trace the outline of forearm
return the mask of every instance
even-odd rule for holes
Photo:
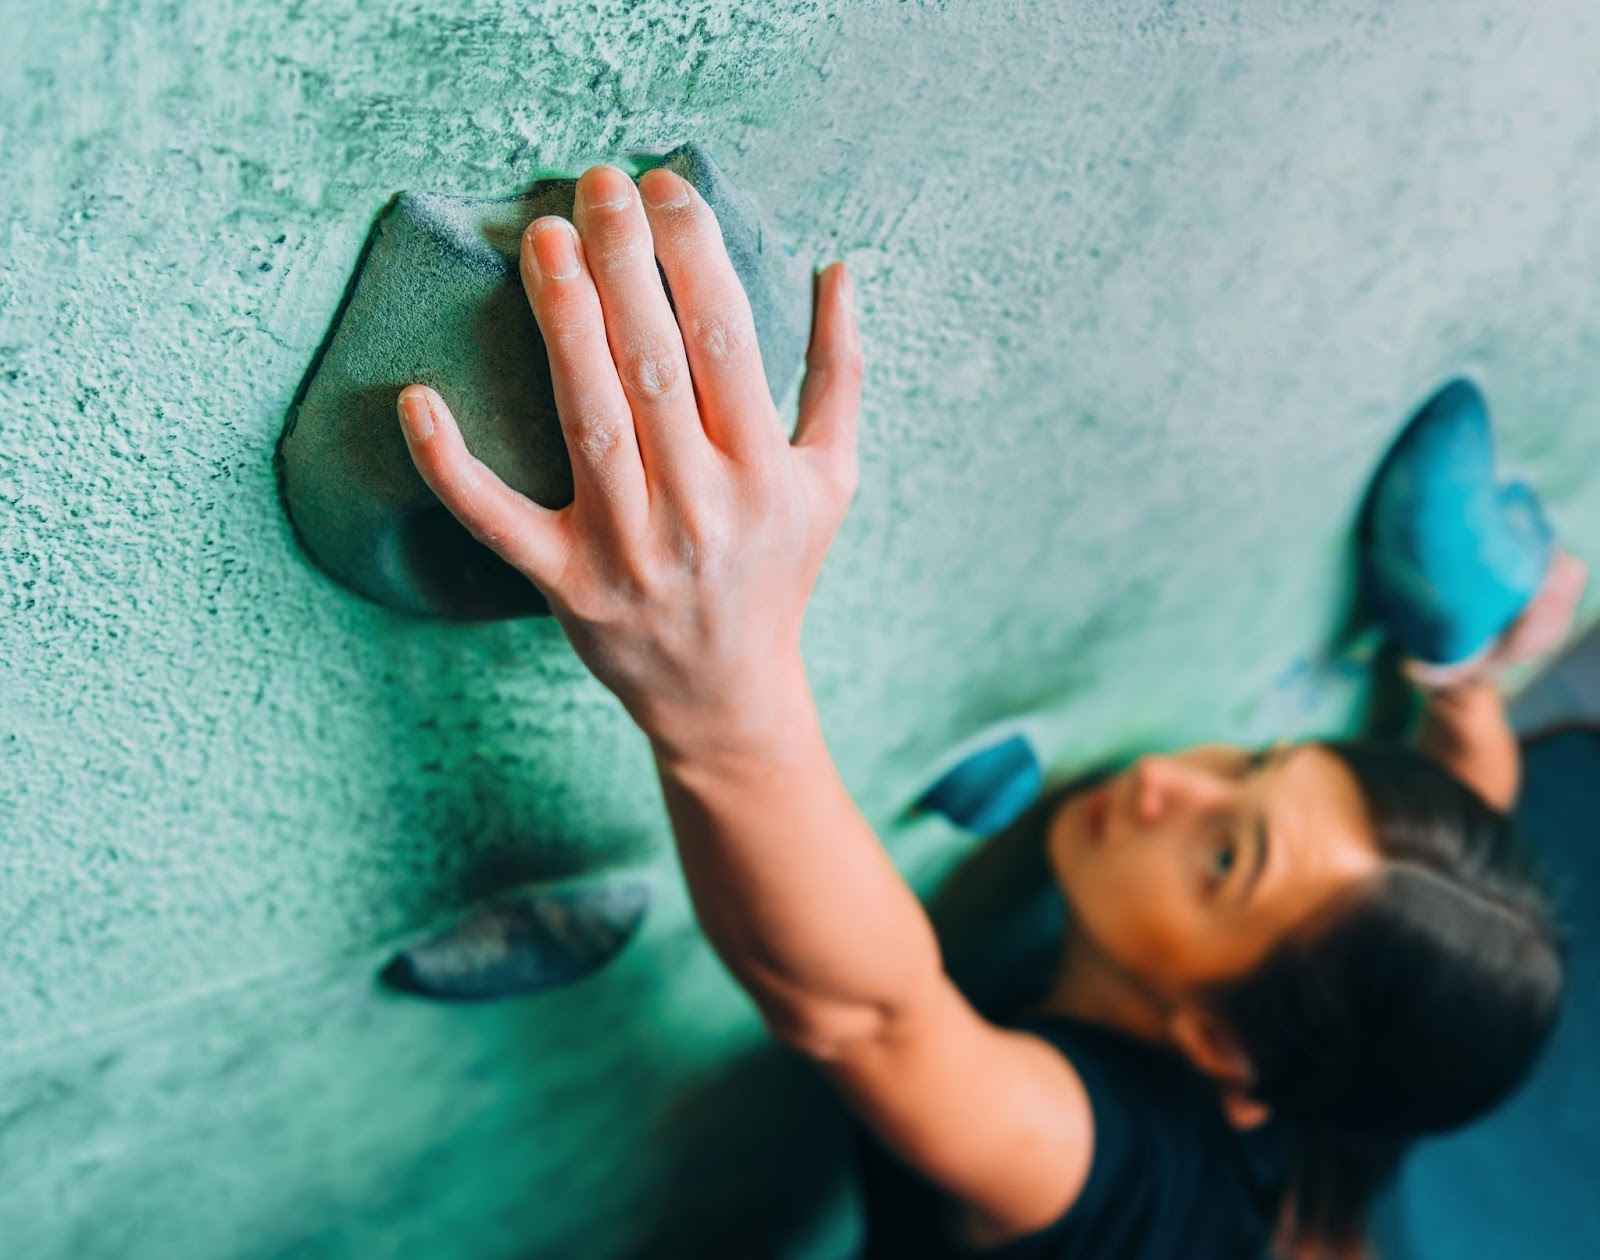
[[[686,879],[702,927],[727,966],[756,1002],[776,1036],[823,1056],[853,1038],[881,1033],[942,975],[938,947],[928,917],[849,796],[827,749],[802,671],[761,695],[759,733],[741,741],[728,738],[726,727],[653,741],[657,767]]]
[[[614,166],[586,170],[574,191],[573,219],[541,215],[523,232],[518,267],[550,360],[551,381],[573,475],[572,503],[551,509],[511,488],[470,451],[443,398],[420,384],[403,389],[396,402],[407,447],[426,484],[467,531],[539,588],[579,658],[650,736],[694,903],[713,943],[777,1028],[811,1037],[839,1022],[869,1026],[941,974],[929,921],[843,790],[822,739],[797,650],[805,607],[858,485],[857,428],[864,364],[846,269],[838,262],[815,276],[812,324],[792,435],[772,404],[750,307],[714,213],[690,182],[663,166],[632,179]]]
[[[1520,745],[1510,725],[1503,699],[1494,681],[1479,681],[1424,694],[1424,708],[1416,733],[1416,745],[1420,751],[1440,762],[1494,807],[1507,812],[1515,802],[1520,782]]]

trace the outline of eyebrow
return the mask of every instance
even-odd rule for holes
[[[1271,846],[1271,840],[1267,817],[1264,808],[1257,816],[1254,831],[1255,841],[1252,866],[1238,897],[1240,904],[1248,902],[1265,869]],[[1259,769],[1266,769],[1281,763],[1292,750],[1292,745],[1274,745]]]

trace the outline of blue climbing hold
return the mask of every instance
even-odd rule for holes
[[[1018,732],[984,747],[961,760],[937,780],[918,801],[918,807],[940,813],[965,830],[990,834],[1003,829],[1018,818],[1042,793],[1044,781],[1042,765],[1029,739]]]
[[[1497,484],[1488,411],[1481,393],[1469,380],[1456,379],[1437,392],[1408,423],[1376,472],[1363,514],[1363,580],[1373,606],[1404,653],[1428,664],[1447,665],[1469,660],[1489,645],[1507,628],[1539,590],[1552,554],[1552,533],[1533,490],[1521,483]]]

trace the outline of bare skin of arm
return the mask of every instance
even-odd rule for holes
[[[1575,556],[1558,549],[1553,554],[1541,588],[1520,615],[1481,658],[1464,667],[1438,667],[1407,660],[1401,670],[1421,687],[1425,705],[1416,732],[1417,749],[1439,761],[1495,808],[1508,812],[1516,801],[1520,783],[1521,745],[1511,728],[1498,681],[1499,675],[1510,666],[1546,657],[1569,637],[1587,577],[1587,565]]]
[[[986,1023],[946,978],[931,922],[845,790],[826,747],[799,651],[801,617],[826,552],[854,494],[862,358],[842,265],[821,274],[796,432],[788,439],[766,388],[749,307],[709,209],[684,181],[661,169],[633,181],[616,168],[596,167],[579,179],[574,226],[554,217],[535,221],[522,239],[522,278],[547,347],[576,492],[571,506],[551,511],[514,492],[468,452],[442,398],[418,385],[401,392],[400,418],[412,458],[428,485],[472,534],[540,587],[577,654],[649,737],[687,883],[705,934],[778,1037],[815,1058],[854,1108],[891,1148],[1003,1234],[1039,1229],[1071,1205],[1087,1176],[1091,1138],[1090,1106],[1077,1072],[1043,1040]],[[674,297],[669,307],[656,262]]]
[[[1510,725],[1504,700],[1496,682],[1484,679],[1425,693],[1425,705],[1415,737],[1417,749],[1442,764],[1498,811],[1508,812],[1515,802],[1520,784],[1521,747]]]
[[[1087,1178],[1092,1138],[1087,1094],[1075,1072],[1059,1053],[1032,1036],[1002,1030],[982,1020],[946,977],[930,920],[841,784],[808,702],[798,688],[785,740],[762,753],[708,758],[656,750],[656,762],[700,923],[726,963],[757,1003],[774,1036],[809,1055],[885,1143],[965,1206],[995,1241],[1041,1228],[1066,1210]]]

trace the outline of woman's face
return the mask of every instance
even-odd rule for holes
[[[1160,1000],[1189,998],[1209,983],[1242,977],[1260,964],[1274,948],[1377,873],[1382,863],[1356,780],[1335,755],[1315,743],[1258,750],[1211,744],[1167,756],[1147,756],[1094,790],[1069,798],[1051,819],[1047,843],[1051,866],[1073,913],[1073,928],[1106,960]]]

